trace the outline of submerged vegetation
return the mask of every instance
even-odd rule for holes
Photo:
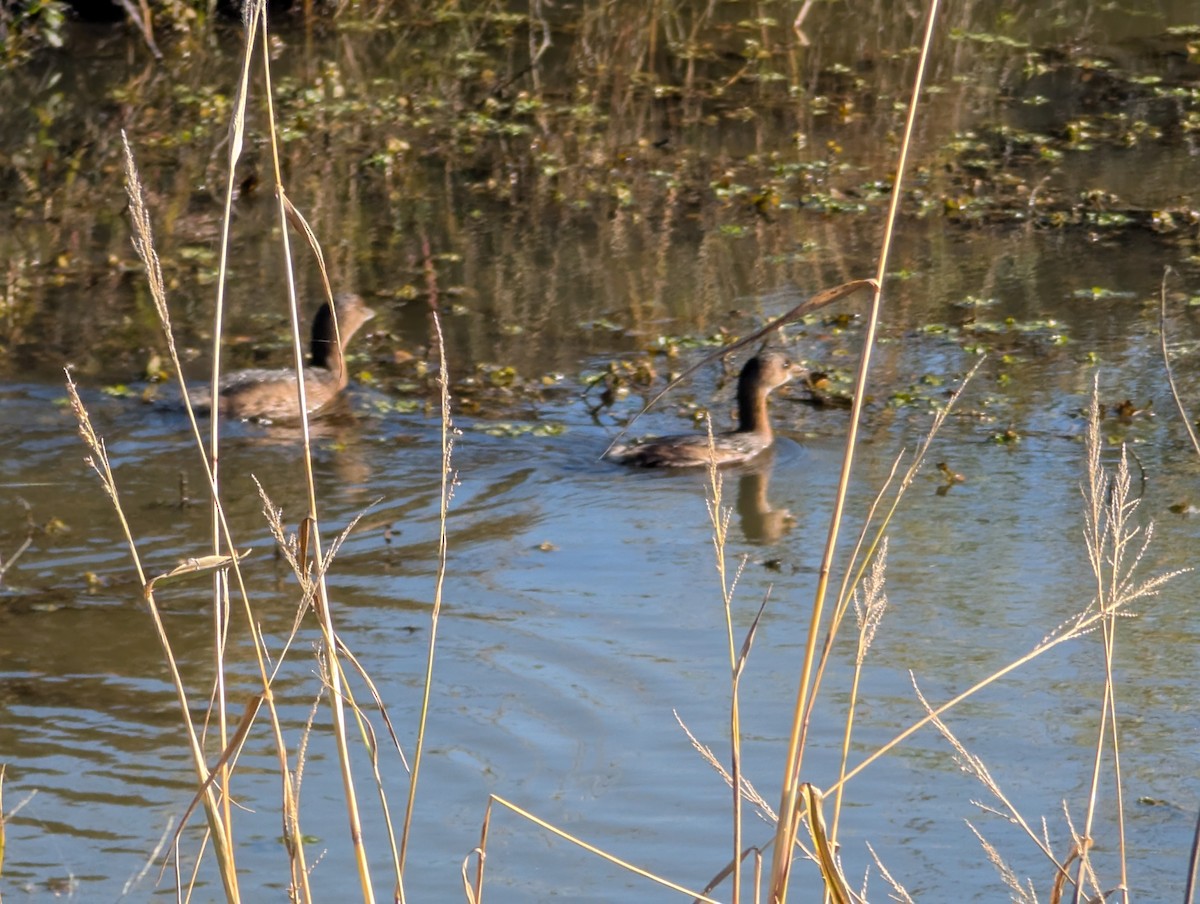
[[[1095,388],[1085,420],[1084,539],[1096,583],[1031,651],[986,674],[970,674],[940,703],[913,684],[925,715],[891,741],[859,743],[859,681],[877,633],[886,630],[888,525],[924,465],[942,493],[970,478],[926,459],[947,416],[976,417],[993,443],[1017,446],[1026,434],[1004,392],[1031,358],[1069,354],[1076,375],[1092,368],[1088,310],[1140,302],[1138,293],[1091,278],[1055,299],[1000,313],[990,292],[996,271],[922,298],[915,245],[953,249],[985,228],[1078,233],[1101,247],[1119,236],[1161,244],[1194,271],[1199,215],[1186,195],[1095,183],[1090,162],[1150,144],[1178,148],[1200,133],[1199,31],[1165,27],[1144,40],[1160,49],[1125,63],[1064,38],[1075,26],[1067,7],[1037,42],[1016,36],[1019,15],[984,34],[963,7],[931,18],[937,40],[920,41],[925,24],[886,4],[872,10],[893,46],[845,25],[844,5],[822,4],[801,24],[785,3],[421,6],[361,2],[275,21],[256,2],[245,31],[171,3],[102,79],[42,54],[11,53],[9,93],[32,92],[29,114],[0,104],[19,139],[0,148],[0,191],[8,200],[1,326],[14,371],[71,359],[70,405],[136,564],[137,584],[170,674],[207,841],[174,862],[178,888],[189,894],[211,856],[227,901],[243,899],[238,776],[249,738],[269,746],[277,772],[288,898],[315,900],[309,877],[324,845],[349,847],[364,902],[381,892],[404,901],[436,667],[456,470],[454,417],[482,434],[517,440],[565,433],[539,406],[577,395],[592,420],[624,424],[651,395],[702,357],[778,329],[805,337],[815,358],[806,388],[814,403],[851,407],[842,476],[804,644],[780,787],[760,795],[743,771],[741,704],[756,676],[745,674],[766,602],[742,619],[722,473],[709,470],[708,498],[729,668],[727,750],[692,741],[731,787],[729,863],[699,864],[684,886],[637,869],[638,876],[702,900],[786,900],[821,883],[830,901],[866,901],[841,862],[855,777],[925,726],[942,732],[961,763],[1048,862],[1038,878],[1019,877],[983,831],[975,832],[1014,900],[1129,899],[1114,652],[1120,621],[1181,571],[1142,562],[1151,546],[1126,452],[1105,463],[1105,408]],[[303,513],[285,513],[258,487],[272,536],[298,587],[293,631],[274,650],[239,572],[245,552],[225,515],[230,493],[219,469],[222,423],[188,420],[211,509],[211,550],[155,578],[143,572],[133,514],[76,382],[109,383],[113,394],[151,398],[165,377],[186,400],[185,372],[253,364],[301,345],[301,322],[263,309],[263,297],[326,297],[331,285],[361,292],[380,314],[348,365],[372,396],[359,410],[364,421],[418,408],[440,418],[436,564],[416,738],[396,731],[370,669],[342,639],[325,580],[354,524],[335,540],[322,533],[308,418],[297,433]],[[1091,632],[1103,641],[1093,772],[1082,810],[1068,808],[1058,842],[1023,813],[948,723],[946,713],[1044,653]],[[861,425],[915,409],[933,425],[913,457],[899,457],[868,513],[844,508]],[[181,673],[157,593],[198,576],[213,580],[212,686]],[[303,637],[316,647],[321,703],[297,737],[279,716],[274,680]],[[493,817],[500,810],[586,847],[586,830],[551,825],[501,795],[480,802],[481,840],[462,867],[466,900],[482,899]],[[337,762],[348,822],[313,842],[300,802],[301,774]],[[835,780],[805,762],[817,699],[835,698],[845,719]],[[1116,789],[1115,853],[1093,856],[1102,780]],[[890,355],[909,342],[946,350],[941,370],[909,374]],[[254,687],[248,704],[226,695],[227,656],[250,660]],[[388,879],[364,851],[366,800],[377,808]],[[871,306],[808,312],[800,298],[834,297],[870,288]],[[48,46],[84,40],[67,24],[29,19]],[[772,824],[772,843],[743,837],[746,803]],[[1150,406],[1131,401],[1111,406],[1124,431]],[[852,650],[848,690],[825,688],[845,652]],[[329,760],[308,762],[305,751],[321,732],[331,740]],[[382,776],[403,768],[409,777],[401,806]],[[879,856],[878,868],[900,901],[911,897]],[[989,380],[964,410],[962,383]],[[734,297],[732,270],[759,294]],[[578,301],[563,301],[562,284],[588,285]],[[879,242],[871,280],[858,263]],[[906,312],[890,324],[879,315],[895,302]],[[849,552],[837,536],[862,523]],[[558,240],[567,229],[584,240],[569,250]],[[587,846],[623,869],[636,866]]]

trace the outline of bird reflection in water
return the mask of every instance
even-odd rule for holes
[[[773,508],[768,496],[769,482],[775,458],[774,449],[768,449],[752,462],[737,469],[738,477],[736,508],[743,535],[748,542],[763,545],[775,544],[795,525],[796,519],[787,508]]]

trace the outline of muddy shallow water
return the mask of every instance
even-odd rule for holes
[[[350,178],[380,134],[328,129],[358,156],[314,151],[304,136],[289,145],[294,198],[311,216],[342,287],[358,289],[380,313],[355,344],[352,414],[316,431],[315,470],[327,538],[361,515],[328,575],[340,634],[375,680],[407,754],[412,751],[436,572],[440,432],[423,362],[429,345],[424,244],[435,258],[454,400],[456,486],[431,717],[405,888],[413,900],[452,900],[492,791],[620,857],[697,888],[728,860],[728,792],[692,749],[673,713],[720,754],[726,752],[728,669],[724,623],[701,476],[627,471],[596,459],[649,390],[708,351],[693,340],[746,332],[822,286],[870,274],[882,203],[868,192],[892,117],[886,109],[746,124],[663,126],[673,139],[702,149],[669,157],[679,194],[657,176],[634,108],[611,125],[634,148],[585,205],[581,186],[513,172],[509,197],[491,180],[504,155],[461,168],[461,145]],[[950,135],[991,124],[997,101],[991,82],[933,95],[921,178],[899,235],[849,508],[852,534],[901,449],[915,449],[948,392],[984,351],[988,356],[889,529],[888,611],[865,668],[853,764],[921,716],[908,671],[931,700],[942,701],[1019,656],[1088,603],[1094,584],[1083,543],[1084,410],[1098,374],[1108,465],[1129,442],[1142,520],[1156,522],[1142,576],[1190,566],[1200,528],[1190,510],[1199,465],[1171,402],[1158,349],[1158,287],[1164,265],[1175,267],[1168,322],[1183,399],[1198,399],[1195,228],[1185,222],[1199,160],[1185,140],[1101,143],[1046,164],[1016,153],[989,170],[949,149]],[[183,416],[161,398],[146,403],[144,370],[159,341],[123,228],[116,177],[72,231],[11,190],[8,298],[8,356],[0,392],[0,556],[34,539],[0,584],[0,762],[6,763],[4,894],[14,900],[147,898],[155,893],[160,845],[191,802],[191,775],[173,695],[112,510],[85,462],[58,373],[69,361],[110,454],[138,548],[151,574],[208,551],[208,510],[178,503],[203,487]],[[773,400],[779,444],[759,468],[726,473],[731,565],[745,558],[734,607],[739,636],[770,593],[743,683],[744,771],[773,805],[848,411],[811,405],[795,385]],[[1119,623],[1115,663],[1132,891],[1145,900],[1179,897],[1195,818],[1195,576],[1184,574]],[[918,901],[1000,900],[1006,891],[963,820],[970,820],[1047,897],[1052,867],[1026,838],[972,804],[985,793],[958,769],[945,741],[925,730],[851,782],[842,823],[843,859],[854,882],[870,864],[866,841]],[[947,721],[1032,822],[1045,815],[1059,857],[1070,847],[1060,801],[1082,819],[1103,691],[1103,647],[1093,635],[1050,652],[952,712]],[[298,593],[267,532],[252,474],[295,526],[304,506],[295,431],[283,426],[229,425],[222,460],[228,510],[267,645],[277,650],[291,626]],[[178,149],[154,146],[144,128],[140,143],[191,377],[205,375],[214,203],[198,187],[215,137]],[[676,899],[505,814],[494,817],[487,867],[489,901]],[[286,362],[284,316],[268,197],[246,199],[231,294],[235,365]],[[236,776],[238,857],[247,898],[283,897],[286,879],[272,747],[266,731],[252,735]],[[354,884],[339,779],[322,708],[305,766],[301,815],[319,897],[338,897]],[[199,713],[211,680],[211,610],[202,580],[161,590],[168,628]],[[861,339],[857,301],[787,331],[789,349],[842,387]],[[732,381],[712,364],[638,423],[640,433],[690,430],[698,407],[730,424]],[[806,769],[819,786],[835,774],[853,645],[843,640],[816,713]],[[310,625],[284,665],[276,692],[293,745],[319,691]],[[1122,34],[1158,35],[1187,18],[1090,23],[1095,46],[1142,76],[1163,59]],[[830,135],[846,163],[801,190],[747,150],[791,148],[800,164]],[[975,212],[1008,175],[1061,200],[1094,189],[1108,193],[1044,210],[1025,198],[1025,224]],[[811,92],[863,47],[825,42],[837,21],[818,16],[799,72]],[[285,32],[297,78],[348,68],[355,44],[345,34],[311,46]],[[657,376],[603,408],[587,385],[614,361],[649,362]],[[1004,107],[1006,125],[1050,134],[1078,112],[1077,80],[1049,99],[1059,125],[1031,121],[1046,105]],[[384,834],[359,747],[367,841],[381,896],[389,890]],[[1112,788],[1104,786],[1095,854],[1105,888],[1117,884]],[[234,700],[255,694],[254,669],[243,642],[234,644],[229,682]],[[1018,69],[1027,52],[970,46],[988,75]],[[960,38],[934,81],[948,88],[973,67]],[[408,786],[393,750],[382,765],[394,813]],[[736,185],[749,173],[783,194],[761,206]],[[940,460],[967,479],[947,489],[932,466]],[[199,899],[219,899],[219,883],[206,866]],[[766,844],[768,827],[748,817],[746,842]],[[104,59],[138,59],[105,35]],[[1150,226],[1154,210],[1171,209],[1177,229]],[[107,147],[113,123],[83,119]],[[181,842],[189,864],[201,837],[190,827]],[[1123,420],[1113,410],[1126,398],[1145,411]],[[810,150],[795,147],[796,126],[812,126]],[[312,299],[318,280],[306,264],[300,289]],[[367,43],[358,49],[372,65],[390,60]],[[1056,88],[1046,79],[1023,83],[1031,96]],[[47,177],[46,197],[72,200]],[[871,900],[886,896],[872,865]],[[1112,224],[1118,210],[1146,224]]]

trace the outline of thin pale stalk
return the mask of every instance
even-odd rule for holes
[[[1104,698],[1083,831],[1083,838],[1091,838],[1097,805],[1105,738],[1111,735],[1114,758],[1114,780],[1116,788],[1122,896],[1128,899],[1123,798],[1119,764],[1119,738],[1113,670],[1117,612],[1127,585],[1127,575],[1131,567],[1125,566],[1125,555],[1130,542],[1137,532],[1127,526],[1137,503],[1128,501],[1129,479],[1126,454],[1124,449],[1115,476],[1111,477],[1100,467],[1099,407],[1098,394],[1094,389],[1088,435],[1089,449],[1089,518],[1093,519],[1088,531],[1089,555],[1101,583],[1107,577],[1111,596],[1099,599],[1104,652],[1105,678]],[[1083,893],[1082,885],[1089,852],[1085,849],[1080,859],[1074,901],[1078,904]],[[1103,526],[1094,522],[1103,517]]]
[[[146,210],[136,166],[126,135],[122,133],[126,156],[126,177],[133,229],[133,244],[145,266],[151,293],[160,319],[194,441],[197,446],[208,483],[209,497],[230,556],[233,560],[233,572],[252,637],[265,704],[269,714],[283,786],[283,835],[292,865],[293,883],[302,901],[311,900],[311,896],[293,784],[288,765],[287,747],[271,690],[262,638],[256,628],[244,579],[223,509],[216,475],[217,459],[204,454],[204,441],[188,391],[174,338],[160,263],[154,249],[149,214]],[[248,87],[248,69],[252,57],[253,35],[265,10],[262,0],[257,0],[246,12],[246,40],[238,100],[234,105],[234,118],[229,141],[240,147]],[[220,319],[223,305],[218,298],[216,336],[221,334]],[[231,216],[227,205],[223,220],[227,227]],[[217,419],[212,417],[212,430],[217,431]],[[219,282],[224,285],[224,268]],[[219,346],[214,357],[221,357]]]
[[[571,834],[550,824],[511,802],[492,794],[489,799],[542,828],[546,831],[581,848],[586,851],[636,875],[669,889],[688,896],[704,904],[719,904],[715,900],[649,872],[631,863],[606,852]]]
[[[981,358],[963,379],[944,407],[939,411],[898,487],[865,552],[860,556],[876,512],[895,476],[904,453],[895,458],[888,476],[869,509],[849,562],[822,650],[805,721],[809,719],[813,703],[831,656],[833,645],[856,588],[860,586],[867,571],[903,498],[915,479],[934,440],[951,411],[985,359]],[[838,774],[844,775],[848,758],[860,664],[857,663],[854,680],[855,690],[852,694]],[[830,840],[836,845],[843,794],[840,786],[835,796],[831,825]]]
[[[844,794],[844,783],[857,707],[857,702],[864,658],[863,639],[864,625],[859,638],[859,654],[856,659],[849,696],[846,707],[846,715],[839,764],[839,780],[835,793],[835,800],[829,835],[830,843],[836,848],[841,806]]]
[[[842,466],[817,585],[783,775],[778,823],[773,851],[770,899],[777,904],[786,901],[792,859],[791,854],[798,828],[800,776],[807,724],[808,698],[826,593],[847,493],[870,366],[871,352],[878,325],[882,301],[882,293],[899,206],[903,193],[903,179],[920,100],[920,94],[928,62],[939,0],[931,0],[922,47],[915,77],[887,215],[871,303],[864,336]]]
[[[1115,742],[1116,731],[1112,677],[1112,653],[1115,627],[1111,618],[1105,617],[1101,624],[1106,663],[1105,690],[1089,788],[1088,800],[1082,834],[1085,839],[1091,839],[1098,799],[1103,759],[1105,737],[1110,733],[1110,717],[1112,718],[1111,731]],[[1074,904],[1080,904],[1084,899],[1084,882],[1087,871],[1091,868],[1089,862],[1091,845],[1084,845],[1080,854],[1075,881]],[[1124,864],[1124,839],[1122,830],[1121,837],[1122,883],[1120,888],[1125,889]]]
[[[184,377],[173,335],[160,263],[154,248],[150,218],[145,206],[140,179],[127,137],[122,133],[126,159],[126,176],[135,249],[145,265],[150,290],[156,306],[194,441],[200,453],[200,462],[205,471],[210,499],[216,513],[227,550],[233,561],[232,566],[240,597],[254,643],[256,660],[275,742],[283,788],[284,833],[292,865],[293,879],[303,901],[311,900],[298,814],[287,757],[287,749],[270,685],[264,644],[255,626],[254,618],[229,527],[221,504],[214,466],[205,453],[204,442]],[[247,14],[248,35],[264,12],[261,0]],[[250,57],[248,36],[246,58]]]
[[[720,583],[727,636],[731,683],[730,732],[731,781],[733,809],[732,843],[733,847],[732,900],[735,904],[741,900],[742,873],[740,852],[742,848],[742,797],[740,791],[740,711],[738,691],[739,683],[738,655],[735,645],[732,609],[732,590],[729,584],[725,560],[725,553],[730,514],[722,505],[723,478],[716,464],[715,445],[710,418],[706,418],[709,447],[709,487],[712,495],[706,504],[713,528],[713,542],[716,567]]]
[[[244,120],[254,39],[263,0],[256,0],[255,7],[247,18],[241,72],[233,110],[229,137],[230,149],[219,253],[212,347],[212,367],[210,385],[210,399],[214,416],[210,417],[209,463],[214,491],[210,498],[210,517],[212,554],[220,555],[222,542],[222,517],[219,500],[219,465],[220,419],[215,416],[221,376],[224,309],[236,161],[240,158],[244,133]],[[228,730],[224,660],[229,628],[228,573],[218,569],[213,576],[214,659],[214,690],[221,749],[228,747]],[[226,819],[232,833],[232,808],[228,789],[231,777],[229,765],[223,764],[221,768],[221,785]]]
[[[431,694],[437,635],[448,556],[447,518],[454,482],[452,467],[452,424],[450,416],[450,399],[444,339],[437,310],[431,312],[435,340],[439,358],[439,385],[441,396],[441,487],[439,517],[438,561],[422,700],[416,745],[414,750],[408,797],[401,836],[397,899],[404,902],[402,882],[413,815],[419,774],[425,742],[425,734]]]
[[[849,782],[869,766],[920,730],[951,709],[980,691],[1052,649],[1096,627],[1098,616],[1093,616],[1080,622],[1065,633],[1045,641],[1023,656],[981,680],[940,706],[931,710],[928,714],[869,755],[834,785],[825,789],[825,793]]]
[[[165,627],[152,590],[148,584],[131,528],[121,505],[114,476],[102,440],[95,433],[74,382],[67,371],[67,391],[82,434],[92,453],[89,463],[98,475],[115,511],[140,583],[171,678],[181,710],[197,779],[204,790],[204,808],[217,852],[218,864],[227,900],[236,904],[240,899],[235,863],[222,818],[220,804],[209,782],[210,775],[190,709],[189,701]]]
[[[1197,876],[1200,871],[1200,814],[1198,814],[1197,821],[1194,831],[1192,844],[1188,867],[1183,904],[1194,904]]]
[[[341,670],[336,664],[338,654],[335,629],[324,574],[324,559],[321,547],[315,484],[312,463],[311,433],[308,415],[305,381],[303,377],[304,355],[294,273],[288,228],[288,203],[282,180],[282,168],[279,156],[279,140],[275,127],[270,62],[270,45],[264,15],[260,29],[265,101],[267,107],[271,154],[281,233],[285,278],[291,319],[293,351],[302,438],[303,462],[308,499],[310,534],[313,558],[317,568],[316,593],[317,613],[329,659],[327,675],[331,689],[330,701],[334,738],[338,753],[350,834],[363,900],[373,904],[374,894],[365,847],[348,747]]]
[[[1172,272],[1172,268],[1167,267],[1164,272],[1160,290],[1160,309],[1159,314],[1160,346],[1169,387],[1185,428],[1195,451],[1200,457],[1200,441],[1194,428],[1190,417],[1183,403],[1175,381],[1170,361],[1167,337],[1166,314],[1166,283],[1167,275]]]

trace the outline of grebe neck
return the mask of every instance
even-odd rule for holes
[[[740,374],[738,384],[738,433],[755,433],[769,439],[772,433],[767,407],[767,397],[770,391],[763,383],[763,375],[760,361],[757,357],[750,360]]]

